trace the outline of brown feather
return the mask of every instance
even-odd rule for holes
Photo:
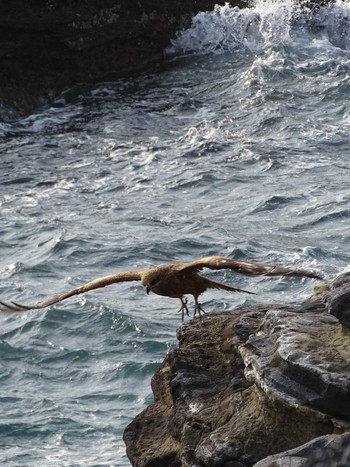
[[[179,271],[189,270],[200,271],[206,268],[215,270],[228,269],[232,270],[241,274],[254,276],[261,275],[273,276],[277,275],[290,275],[301,276],[318,279],[322,279],[320,275],[315,273],[297,269],[281,267],[274,265],[268,265],[260,263],[255,263],[235,260],[223,257],[212,257],[205,257],[191,262],[179,264]]]

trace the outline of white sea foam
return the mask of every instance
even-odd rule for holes
[[[288,44],[296,28],[304,27],[303,35],[310,28],[326,35],[328,41],[337,47],[348,49],[350,45],[350,34],[349,21],[350,3],[339,0],[331,5],[312,11],[295,0],[256,0],[252,7],[244,9],[231,7],[227,4],[223,6],[216,5],[212,12],[202,12],[196,15],[193,19],[191,28],[180,32],[166,51],[168,55],[202,54],[242,51],[257,53],[269,48]]]

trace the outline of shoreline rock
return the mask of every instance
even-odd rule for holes
[[[309,465],[310,453],[321,447],[320,442],[296,455],[287,453],[322,436],[330,436],[329,440],[323,442],[336,444],[334,436],[344,433],[349,434],[341,439],[350,448],[350,331],[328,312],[323,299],[298,305],[262,305],[239,309],[229,312],[207,314],[202,321],[193,320],[182,325],[177,332],[179,347],[168,354],[151,381],[155,400],[125,428],[124,436],[128,457],[134,467],[168,466],[175,467],[231,467],[260,465],[264,467]],[[270,461],[266,460],[272,455],[278,455]],[[291,456],[296,462],[290,465]]]

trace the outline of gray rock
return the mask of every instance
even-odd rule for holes
[[[246,378],[262,389],[268,396],[279,400],[285,405],[309,407],[330,415],[350,419],[350,349],[348,345],[350,334],[344,331],[333,316],[328,315],[323,311],[308,312],[303,314],[282,310],[271,310],[266,315],[259,335],[251,337],[240,349],[246,368],[245,372]]]
[[[337,318],[340,322],[346,326],[350,327],[350,273],[346,273],[337,277],[335,281],[331,284],[331,288],[326,297],[326,308],[327,312],[331,314]]]
[[[335,434],[322,436],[294,449],[275,455],[267,457],[254,465],[254,467],[345,467],[350,466],[350,433],[346,433],[342,435]]]

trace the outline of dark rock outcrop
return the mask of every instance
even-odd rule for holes
[[[347,326],[350,326],[350,273],[344,273],[335,280],[331,285],[330,290],[326,297],[326,308],[328,312],[333,315],[342,323]]]
[[[192,17],[200,11],[212,10],[216,3],[223,4],[224,0],[193,0],[189,2],[177,1],[135,0],[1,0],[0,6],[0,109],[5,106],[24,111],[29,111],[48,97],[65,87],[79,83],[94,83],[105,80],[112,80],[148,69],[162,62],[164,49],[179,30],[190,26]]]
[[[312,456],[308,454],[331,443],[337,447],[335,434],[350,432],[350,330],[328,313],[323,300],[296,306],[268,305],[206,315],[202,321],[193,320],[178,328],[179,348],[169,353],[151,382],[155,401],[132,421],[123,433],[128,455],[134,467],[168,466],[215,467],[251,466],[272,454],[285,453],[257,465],[267,467],[288,465],[293,456],[294,466],[307,466]],[[325,435],[331,436],[309,448],[301,448],[300,454],[286,452]],[[348,433],[341,442],[349,442]]]

